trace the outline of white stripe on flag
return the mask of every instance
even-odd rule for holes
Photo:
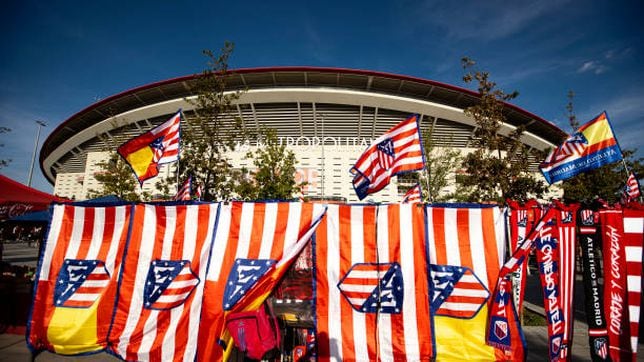
[[[231,220],[231,214],[232,203],[227,203],[225,204],[220,204],[219,209],[217,225],[217,229],[215,235],[215,239],[213,243],[212,250],[219,250],[223,251],[227,249]],[[221,271],[225,252],[213,252],[208,270],[207,277],[207,281],[219,281]],[[222,276],[225,278],[228,276]]]
[[[363,217],[364,207],[361,206],[351,207],[351,265],[364,262],[364,232]],[[352,309],[353,331],[356,360],[368,360],[368,354],[366,334],[366,325],[365,314]],[[354,302],[359,302],[359,299]]]
[[[412,209],[417,206],[410,204],[400,205],[400,230],[398,230],[400,237],[400,259],[403,276],[404,286],[403,313],[405,320],[410,322],[404,323],[405,352],[408,359],[413,361],[420,360],[419,340],[417,324],[415,264],[413,230]]]
[[[103,242],[105,242],[103,234],[104,234],[105,220],[105,207],[98,207],[94,209],[94,215],[92,235],[90,243],[87,254],[85,258],[87,260],[95,260],[99,252],[101,246]]]
[[[83,232],[85,220],[85,208],[81,207],[73,207],[74,213],[74,218],[72,232],[68,248],[66,249],[65,259],[76,259],[77,252],[79,250]]]
[[[643,233],[644,231],[644,218],[636,217],[635,218],[631,217],[624,217],[624,232],[627,233]]]
[[[144,216],[141,247],[139,251],[139,265],[149,265],[151,261],[152,251],[155,242],[156,224],[156,215],[153,205],[144,205]],[[127,348],[129,344],[131,335],[136,327],[143,305],[143,300],[140,298],[133,298],[131,302],[125,326],[120,338],[117,349],[120,356],[126,356]],[[140,268],[136,271],[135,282],[132,290],[144,290],[148,270],[145,268]]]
[[[48,281],[53,253],[59,238],[65,209],[65,205],[55,205],[53,209],[53,213],[50,227],[45,246],[45,249],[42,258],[42,263],[40,269],[40,274],[38,279],[41,281]]]
[[[457,209],[451,208],[444,208],[444,226],[446,245],[447,265],[461,265],[460,247],[458,241],[457,211]]]
[[[378,340],[377,345],[379,348],[379,354],[382,360],[388,361],[393,359],[393,341],[391,340],[392,330],[391,315],[384,313],[378,313],[378,320],[376,321],[378,328]],[[389,226],[388,211],[386,206],[381,207],[377,206],[377,245],[379,262],[387,262],[392,259],[389,253]]]
[[[339,280],[340,272],[340,266],[339,233],[340,225],[336,224],[339,219],[339,209],[338,205],[329,205],[327,212],[327,230],[328,236],[327,255],[327,280]],[[341,300],[341,296],[338,288],[333,287],[329,287],[329,293],[328,297],[329,303],[329,336],[341,336],[341,318],[337,318],[341,313],[340,306]],[[338,362],[343,360],[342,347],[342,339],[330,340],[330,355],[337,357]]]

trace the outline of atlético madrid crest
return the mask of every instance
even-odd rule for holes
[[[472,269],[466,267],[445,265],[438,265],[430,264],[431,271],[432,289],[431,309],[434,314],[437,315],[468,319],[474,317],[487,301],[489,297],[489,292],[485,286],[476,275]]]
[[[150,309],[169,309],[174,308],[184,303],[191,294],[194,289],[199,283],[198,275],[191,269],[191,264],[189,260],[153,260],[150,265],[147,276],[146,283],[144,290],[144,307]]]
[[[104,261],[98,260],[65,259],[58,276],[54,293],[54,303],[57,307],[88,308],[98,299],[109,283],[110,276],[105,267]]]
[[[223,301],[223,310],[230,310],[245,294],[276,262],[275,260],[269,259],[247,259],[237,258],[229,274],[224,292]]]
[[[364,313],[382,313],[397,314],[401,312],[403,301],[403,279],[400,265],[395,262],[390,263],[360,263],[354,264],[337,285],[341,293],[355,310]]]

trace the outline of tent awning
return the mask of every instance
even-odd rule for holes
[[[22,184],[5,176],[0,175],[0,220],[4,220],[10,218],[34,211],[46,210],[51,202],[56,201],[62,202],[68,200],[41,191]]]

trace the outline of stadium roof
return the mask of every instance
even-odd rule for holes
[[[397,111],[401,113],[422,113],[430,104],[435,111],[432,129],[440,136],[454,138],[457,146],[465,147],[472,137],[473,123],[461,114],[463,109],[476,104],[478,95],[470,90],[430,80],[381,72],[335,68],[307,67],[268,67],[231,70],[226,79],[226,91],[242,90],[248,95],[241,98],[240,103],[249,103],[251,107],[236,109],[240,116],[250,118],[275,128],[292,128],[292,120],[278,121],[287,116],[299,120],[301,133],[307,125],[303,126],[303,112],[312,112],[312,122],[317,122],[316,105],[343,104],[359,107],[359,111],[340,110],[348,114],[327,122],[326,131],[328,135],[346,135],[358,118],[362,123],[364,105],[373,109],[370,116],[373,120],[373,127],[368,127],[373,135],[381,129],[387,130],[387,125],[376,126],[382,119],[396,119],[397,115],[384,111],[379,114],[378,109]],[[67,172],[63,164],[72,158],[78,158],[93,147],[90,141],[102,134],[117,141],[122,141],[111,131],[120,128],[120,133],[128,137],[157,122],[155,116],[163,116],[176,112],[177,105],[186,104],[185,99],[195,96],[195,81],[201,75],[190,75],[149,84],[119,93],[88,106],[61,123],[46,139],[40,153],[40,167],[49,181],[53,182],[57,172]],[[541,149],[558,144],[567,134],[555,125],[529,112],[511,104],[506,104],[505,111],[510,128],[524,125],[531,138],[526,144]],[[134,110],[145,110],[125,121],[115,122],[114,117]],[[254,104],[274,104],[272,111],[264,113],[258,121],[258,110]],[[302,101],[312,105],[312,111],[301,105]],[[134,118],[145,121],[140,126]],[[318,126],[313,125],[314,131],[318,132]],[[105,125],[111,118],[113,124]],[[123,126],[130,125],[129,131]],[[95,126],[102,123],[102,127]]]

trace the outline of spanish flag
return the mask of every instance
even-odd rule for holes
[[[47,350],[58,354],[71,355],[94,353],[104,351],[107,345],[107,336],[111,323],[118,281],[117,276],[121,267],[121,262],[130,224],[131,208],[128,204],[104,207],[88,207],[73,205],[54,205],[52,217],[38,269],[33,304],[28,324],[27,341],[29,348],[33,351]]]
[[[158,165],[178,161],[179,157],[180,129],[181,112],[180,109],[174,116],[167,121],[145,133],[130,140],[118,147],[117,151],[130,166],[141,184],[146,180],[156,176],[158,173]]]
[[[582,126],[558,147],[552,151],[540,165],[540,169],[549,184],[570,178],[578,174],[592,170],[608,164],[622,160],[622,154],[605,111],[598,116]]]

